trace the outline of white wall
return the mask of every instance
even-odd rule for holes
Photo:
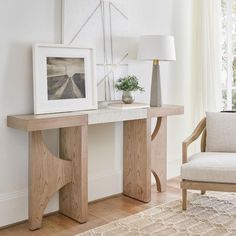
[[[27,217],[27,184],[28,180],[27,165],[28,152],[27,147],[28,143],[27,134],[23,132],[7,128],[6,125],[6,116],[10,114],[17,114],[32,113],[33,109],[32,70],[32,66],[31,45],[36,42],[59,43],[60,39],[61,16],[60,15],[61,10],[60,1],[56,0],[23,0],[19,1],[15,0],[1,0],[0,3],[0,164],[0,226],[22,220]],[[51,209],[56,209],[57,201],[51,203]],[[57,146],[52,143],[50,146],[55,151]],[[54,131],[49,133],[48,138],[51,136],[55,137]]]
[[[190,38],[191,37],[189,27],[191,27],[191,1],[187,0],[149,0],[145,1],[141,0],[130,0],[129,13],[129,21],[130,27],[129,31],[130,35],[130,55],[131,59],[136,58],[135,52],[137,51],[136,46],[138,46],[133,43],[138,41],[137,39],[140,35],[149,34],[174,35],[175,39],[177,59],[175,62],[161,62],[161,76],[163,103],[168,104],[184,105],[185,109],[185,115],[183,116],[168,117],[168,161],[167,174],[168,178],[176,177],[180,174],[181,156],[181,143],[192,130],[192,126],[191,95],[191,80],[190,76],[191,68],[189,61],[191,55]],[[141,81],[147,93],[137,95],[136,98],[140,101],[149,102],[150,86],[151,81],[152,63],[148,62],[139,62],[135,60],[130,60],[129,67],[129,74],[136,74]],[[155,124],[155,120],[153,120],[153,125]]]
[[[192,0],[173,0],[172,11],[172,33],[175,38],[177,60],[172,64],[171,62],[170,76],[167,80],[164,87],[166,97],[165,98],[166,103],[179,104],[184,105],[185,113],[183,116],[173,117],[169,118],[168,129],[168,176],[171,177],[179,175],[180,171],[180,166],[182,162],[182,146],[181,144],[184,139],[191,134],[195,125],[193,122],[192,91],[191,73],[192,65],[190,60],[192,51],[191,46],[191,35],[192,21],[191,23],[192,15]]]
[[[61,34],[61,5],[59,0],[0,0],[1,5],[0,10],[0,99],[0,218],[0,226],[10,224],[27,218],[27,191],[28,175],[27,171],[28,139],[26,133],[11,129],[6,127],[6,116],[10,114],[33,113],[32,71],[31,45],[36,42],[59,43]],[[130,18],[130,36],[136,38],[142,34],[174,34],[177,42],[177,61],[172,63],[162,63],[162,82],[164,102],[175,104],[186,104],[186,86],[188,74],[185,65],[186,55],[185,31],[187,27],[185,21],[186,12],[181,4],[187,4],[188,0],[130,0],[129,14]],[[95,126],[89,127],[89,199],[91,200],[117,193],[122,192],[122,123]],[[181,147],[180,143],[186,133],[186,121],[188,116],[169,118],[168,136],[168,177],[178,176],[181,154]],[[130,73],[138,74],[148,93],[150,84],[151,68],[150,63],[143,63],[130,61]],[[45,132],[45,138],[51,151],[56,153],[58,147],[57,142],[58,136],[57,131]],[[56,194],[50,203],[47,212],[58,210],[58,195]],[[149,98],[147,94],[137,95],[137,100],[148,102]]]

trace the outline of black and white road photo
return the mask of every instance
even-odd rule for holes
[[[84,58],[75,58],[53,57],[47,57],[47,76],[48,96],[48,100],[69,99],[85,98],[85,75],[84,62]]]

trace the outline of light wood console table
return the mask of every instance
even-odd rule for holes
[[[87,222],[88,206],[88,170],[87,166],[88,146],[88,125],[124,121],[123,156],[123,193],[128,196],[144,202],[149,202],[151,197],[151,171],[156,179],[157,191],[165,191],[166,185],[167,116],[183,114],[185,109],[181,106],[166,105],[162,107],[124,110],[102,109],[90,111],[62,113],[42,115],[27,115],[7,116],[7,123],[8,127],[22,130],[29,133],[29,227],[32,231],[41,227],[43,214],[51,196],[57,191],[59,191],[59,211],[63,214],[81,223]],[[60,148],[60,158],[57,157],[50,153],[42,138],[42,131],[49,129],[60,129],[59,150]],[[151,135],[151,118],[158,118],[155,129]]]

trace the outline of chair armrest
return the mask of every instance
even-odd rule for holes
[[[182,146],[182,163],[186,163],[187,161],[187,152],[188,146],[196,140],[201,134],[205,128],[206,126],[206,118],[203,118],[199,123],[193,132],[188,138],[183,141]]]

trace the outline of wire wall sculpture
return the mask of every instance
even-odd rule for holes
[[[115,92],[114,83],[119,77],[127,75],[128,71],[128,42],[127,44],[128,30],[127,0],[64,0],[63,7],[64,14],[63,27],[63,42],[69,44],[76,44],[79,46],[91,47],[95,48],[97,56],[96,57],[96,69],[98,85],[98,101],[109,101],[117,99],[119,95]]]

